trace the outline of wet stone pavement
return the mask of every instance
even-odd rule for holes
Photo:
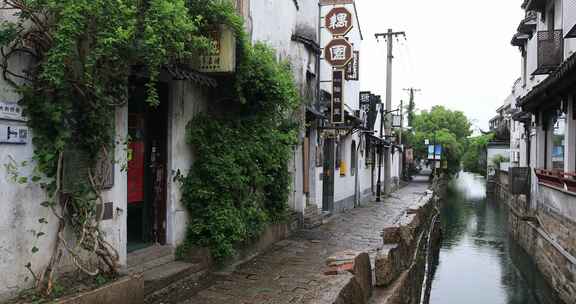
[[[422,205],[421,199],[428,188],[427,177],[417,176],[414,181],[391,195],[381,203],[372,203],[331,218],[329,222],[315,229],[296,232],[288,239],[277,243],[260,255],[239,266],[233,272],[216,274],[211,277],[210,282],[200,288],[201,290],[180,303],[209,304],[223,303],[238,304],[264,304],[301,303],[318,304],[341,289],[346,276],[330,276],[323,274],[327,269],[325,262],[328,257],[344,250],[367,251],[373,261],[378,249],[382,247],[382,230],[395,224],[404,216],[407,210]]]

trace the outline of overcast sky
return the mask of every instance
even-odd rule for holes
[[[393,104],[398,104],[401,99],[408,101],[408,95],[402,88],[414,87],[423,90],[415,96],[417,109],[428,109],[435,105],[443,105],[450,109],[463,111],[476,126],[487,131],[489,119],[494,116],[496,109],[510,93],[513,83],[520,75],[520,54],[517,48],[510,45],[510,40],[523,16],[523,12],[520,7],[522,0],[441,0],[437,1],[423,0],[356,0],[364,39],[362,47],[361,61],[361,73],[362,89],[385,96],[386,66],[386,43],[381,40],[377,44],[374,34],[391,28],[395,31],[405,31],[408,39],[400,38],[394,41],[394,48]]]

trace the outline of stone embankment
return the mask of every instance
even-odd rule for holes
[[[535,194],[534,202],[530,203],[530,198],[524,195],[514,195],[510,193],[509,179],[507,173],[499,171],[496,176],[489,179],[487,189],[489,197],[497,200],[508,207],[508,228],[512,237],[532,259],[548,283],[565,303],[576,303],[576,239],[573,234],[576,229],[576,222],[565,214],[556,210],[554,206],[561,202],[567,194],[544,185],[538,185],[539,192]]]
[[[376,257],[375,264],[375,282],[376,288],[371,303],[376,304],[415,304],[426,303],[430,293],[432,266],[438,258],[439,247],[441,231],[439,223],[440,213],[438,207],[438,202],[437,198],[431,198],[428,203],[417,209],[409,210],[398,226],[386,228],[383,233],[384,246]]]
[[[395,225],[384,228],[382,233],[383,247],[379,249],[374,257],[375,267],[371,269],[370,256],[365,252],[347,250],[339,253],[327,259],[327,265],[330,269],[324,274],[329,275],[341,276],[341,280],[334,283],[342,285],[339,293],[327,293],[321,302],[316,298],[314,303],[324,303],[350,304],[355,303],[390,304],[415,304],[426,303],[429,297],[432,267],[438,257],[440,234],[438,199],[430,195],[422,198],[428,202],[414,209],[408,209]]]

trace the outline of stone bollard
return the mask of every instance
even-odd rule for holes
[[[349,250],[340,252],[328,258],[326,263],[329,268],[325,273],[327,275],[337,275],[348,272],[354,275],[354,279],[361,290],[361,293],[363,297],[363,303],[367,302],[371,296],[373,287],[372,280],[372,273],[370,259],[369,255],[365,252],[361,252]]]

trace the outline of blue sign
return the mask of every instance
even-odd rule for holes
[[[428,145],[428,159],[431,160],[441,160],[442,158],[442,146],[439,144],[435,145]]]
[[[428,145],[428,160],[434,160],[435,156],[435,152],[434,149],[435,151],[434,145]]]
[[[438,143],[435,147],[435,159],[437,160],[441,160],[442,158],[442,146],[439,144]]]

